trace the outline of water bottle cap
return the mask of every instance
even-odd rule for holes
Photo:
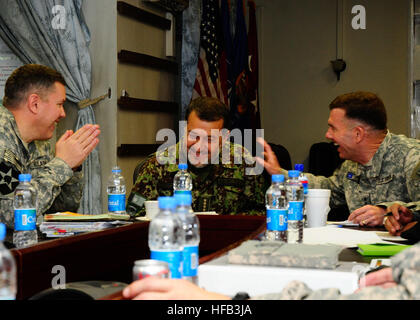
[[[304,165],[302,164],[295,164],[294,169],[298,171],[303,172],[304,170]]]
[[[295,178],[299,177],[300,173],[299,171],[295,170],[290,170],[289,169],[288,174],[290,178]]]
[[[284,175],[280,174],[275,174],[277,175],[272,175],[272,182],[284,182],[284,177],[285,179]]]
[[[176,201],[176,204],[177,206],[182,205],[188,205],[190,206],[192,202],[192,195],[189,193],[184,193],[180,194],[175,194],[174,197]]]
[[[4,241],[6,234],[6,226],[2,223],[0,223],[0,241]]]
[[[19,182],[30,182],[32,177],[31,174],[19,174]]]
[[[158,197],[159,208],[162,209],[173,209],[176,207],[176,203],[174,198],[172,197]]]
[[[121,169],[117,166],[116,166],[112,168],[112,173],[121,173]]]
[[[188,166],[186,163],[180,163],[178,166],[179,169],[182,170],[187,170]]]

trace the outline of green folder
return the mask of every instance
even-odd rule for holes
[[[402,251],[403,250],[411,247],[411,245],[403,245],[383,244],[360,244],[358,245],[359,249],[357,250],[361,255],[366,256],[392,256]]]

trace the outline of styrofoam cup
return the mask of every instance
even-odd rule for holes
[[[325,226],[330,209],[329,204],[331,190],[327,189],[308,189],[308,192],[305,198],[306,204],[305,203],[307,220],[307,225],[309,228]]]
[[[147,200],[146,202],[145,200],[146,217],[150,219],[151,220],[158,214],[159,210],[159,205],[157,200]]]

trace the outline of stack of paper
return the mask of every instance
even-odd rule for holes
[[[132,222],[122,221],[120,220],[127,220],[131,217],[129,215],[115,214],[87,215],[69,212],[60,212],[53,214],[48,214],[44,216],[44,221],[40,226],[40,231],[46,235],[46,237],[62,237],[69,236],[85,232],[89,232],[102,230],[120,225],[129,224]]]

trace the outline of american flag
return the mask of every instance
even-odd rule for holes
[[[194,99],[200,96],[204,96],[217,98],[227,105],[228,104],[226,65],[226,60],[222,42],[223,40],[220,28],[219,0],[203,0],[203,5],[200,35],[200,58],[199,56],[196,78],[192,98]]]

